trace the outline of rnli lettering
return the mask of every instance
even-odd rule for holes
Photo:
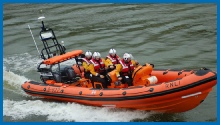
[[[47,92],[58,93],[60,92],[60,88],[58,87],[48,87]]]
[[[178,81],[173,82],[165,83],[166,88],[172,88],[180,85],[180,82]]]

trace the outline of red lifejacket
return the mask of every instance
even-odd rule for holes
[[[91,64],[90,60],[86,58],[82,58],[83,61],[87,63],[87,65]]]
[[[103,70],[105,67],[104,63],[101,58],[98,60],[98,61],[94,59],[91,59],[90,61],[94,66],[95,72],[100,73],[102,68]]]
[[[109,58],[113,64],[119,64],[120,59],[118,55],[117,55],[114,57],[113,57],[110,55],[109,54],[106,58],[106,59]]]
[[[124,60],[121,60],[119,61],[122,66],[122,71],[121,69],[122,74],[127,75],[131,73],[129,72],[133,72],[134,68],[134,66],[132,62],[130,61],[129,63],[125,63]],[[130,69],[129,67],[130,65]]]

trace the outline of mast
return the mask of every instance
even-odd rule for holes
[[[65,54],[65,47],[60,44],[57,39],[54,32],[51,28],[46,28],[43,20],[44,19],[46,18],[43,16],[39,17],[38,20],[40,20],[42,25],[41,28],[41,30],[39,34],[40,34],[40,38],[42,42],[44,47],[41,51],[41,58],[45,60],[50,58],[54,56]]]

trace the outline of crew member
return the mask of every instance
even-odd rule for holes
[[[91,64],[89,66],[89,70],[92,75],[92,78],[91,79],[94,84],[94,82],[98,82],[102,83],[103,88],[107,88],[107,82],[105,78],[106,73],[105,66],[105,60],[101,58],[101,54],[98,52],[94,52],[93,54],[93,58],[90,60]]]
[[[82,65],[84,68],[84,74],[85,78],[89,79],[90,78],[89,65],[91,64],[90,60],[92,59],[92,53],[89,51],[88,50],[85,54],[85,58],[82,58]]]
[[[110,55],[106,56],[105,65],[107,67],[107,71],[109,72],[115,69],[116,65],[119,64],[120,58],[116,53],[116,50],[113,48],[109,50],[109,54]]]
[[[116,68],[116,76],[119,78],[117,79],[123,83],[127,83],[129,85],[127,86],[131,86],[133,85],[132,82],[132,74],[134,70],[136,65],[137,65],[136,62],[137,61],[131,61],[131,55],[127,53],[126,52],[123,56],[123,59],[119,61],[121,63],[117,65]]]

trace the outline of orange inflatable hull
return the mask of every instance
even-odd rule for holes
[[[62,101],[70,102],[74,102],[87,105],[96,106],[110,107],[123,108],[145,110],[170,113],[175,113],[184,112],[192,109],[196,107],[203,102],[209,93],[213,89],[211,88],[217,84],[217,74],[212,71],[207,69],[203,69],[195,71],[173,70],[160,70],[154,69],[150,75],[155,76],[158,80],[156,84],[150,85],[151,84],[146,85],[142,84],[134,86],[128,88],[124,88],[110,87],[106,89],[98,89],[92,88],[91,84],[84,85],[88,80],[84,79],[80,80],[76,83],[71,84],[55,83],[49,80],[47,84],[41,82],[27,81],[21,86],[24,91],[29,94],[35,96],[39,96],[44,98]]]

